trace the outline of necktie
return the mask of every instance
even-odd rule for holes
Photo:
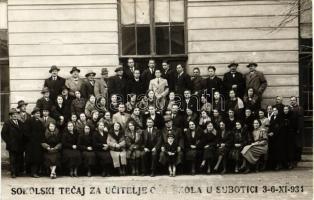
[[[158,85],[160,83],[159,79],[158,77],[157,81]]]
[[[18,124],[17,120],[13,120],[16,125],[18,126]]]
[[[44,122],[47,123],[47,117],[44,117]]]

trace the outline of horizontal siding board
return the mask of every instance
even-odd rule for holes
[[[261,71],[265,74],[274,75],[279,75],[286,74],[293,75],[298,74],[298,63],[258,63],[258,67],[257,69]],[[222,75],[228,71],[230,70],[227,68],[228,64],[221,64],[209,63],[205,65],[190,65],[187,69],[188,73],[191,74],[194,67],[198,67],[199,68],[202,75],[206,75],[207,73],[207,67],[210,65],[214,65],[216,68],[216,74],[221,75]],[[248,72],[248,67],[247,69],[246,64],[241,64],[240,62],[238,69],[240,72],[244,74]]]
[[[245,16],[262,16],[273,15],[271,16],[280,15],[285,15],[286,12],[287,14],[287,10],[290,10],[292,6],[288,4],[278,5],[265,5],[261,4],[257,5],[242,5],[220,6],[216,6],[209,4],[207,5],[209,6],[192,7],[188,7],[188,17],[194,17],[192,18],[201,17],[224,17]]]
[[[33,56],[38,55],[36,56],[51,55],[81,55],[86,54],[84,55],[103,54],[118,54],[118,44],[80,44],[76,45],[70,44],[43,44],[41,45],[10,45],[9,54],[11,56]]]
[[[103,43],[101,44],[108,43],[118,43],[118,33],[116,32],[94,32],[76,33],[72,32],[74,33],[18,33],[10,34],[10,38],[9,43],[10,45],[15,44],[82,44]]]
[[[117,5],[115,4],[87,4],[83,5],[79,4],[75,4],[61,5],[63,4],[55,5],[34,5],[35,4],[31,5],[22,6],[22,5],[17,6],[13,5],[9,5],[8,8],[10,10],[60,10],[79,9],[110,9],[117,8]]]
[[[214,30],[216,29],[204,30],[188,30],[188,41],[219,40],[241,40],[264,39],[288,39],[293,38],[297,39],[298,37],[298,28],[282,28],[278,30],[272,29],[274,28],[262,29],[255,29],[220,29]]]
[[[216,63],[229,63],[233,61],[242,62],[293,62],[297,62],[298,60],[298,51],[273,51],[271,52],[235,52],[213,53],[190,53],[189,56],[189,61],[188,59],[189,64],[195,64]]]
[[[41,21],[66,20],[117,20],[117,10],[115,9],[72,9],[68,10],[9,10],[9,21]]]
[[[9,25],[9,33],[20,32],[67,32],[94,31],[117,31],[117,27],[118,27],[117,21],[39,21],[35,21],[31,22],[10,22]]]
[[[295,40],[252,40],[244,41],[246,40],[240,41],[211,41],[189,42],[188,44],[189,52],[211,52],[232,51],[266,51],[271,50],[269,51],[276,50],[298,50],[298,40],[294,39]]]
[[[196,5],[209,5],[207,4],[214,5],[251,5],[264,4],[262,5],[269,4],[286,4],[291,3],[294,1],[292,0],[255,0],[245,0],[241,1],[235,0],[223,0],[225,1],[217,0],[187,0],[189,6]]]
[[[80,56],[36,56],[30,57],[32,56],[26,57],[10,57],[10,67],[41,67],[54,65],[65,66],[90,66],[111,65],[115,65],[119,63],[118,55],[82,55]]]
[[[8,1],[9,5],[45,5],[50,4],[54,5],[71,4],[97,4],[112,3],[116,3],[116,0],[78,0],[40,0],[10,0]]]
[[[188,21],[188,29],[209,29],[230,28],[248,28],[255,27],[253,28],[266,27],[278,27],[284,18],[283,16],[273,16],[271,17],[243,17],[221,18],[189,18]],[[298,23],[297,17],[291,21],[285,24],[284,27],[297,27]]]
[[[10,77],[11,81],[14,80],[18,81],[21,80],[41,80],[45,79],[50,76],[49,69],[51,68],[48,66],[44,68],[10,68]],[[111,76],[115,74],[114,69],[115,71],[116,66],[112,65],[108,65],[110,66],[89,66],[77,67],[81,70],[80,75],[82,78],[87,72],[87,71],[92,69],[96,73],[96,77],[99,77],[101,72],[101,68],[106,67],[108,70],[109,76]],[[70,66],[66,67],[62,66],[60,68],[59,74],[60,76],[65,78],[70,77],[70,70],[73,68]]]

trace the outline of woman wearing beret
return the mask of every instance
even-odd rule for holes
[[[49,167],[51,172],[50,174],[50,178],[55,179],[56,177],[56,168],[61,165],[60,164],[60,153],[62,146],[61,139],[61,135],[56,127],[57,126],[53,123],[49,123],[47,129],[45,133],[45,137],[43,139],[41,144],[44,149],[44,160],[45,166]]]
[[[43,159],[43,150],[41,144],[42,141],[45,135],[45,127],[41,120],[40,119],[40,109],[36,107],[35,107],[31,114],[32,114],[32,117],[26,121],[25,126],[26,131],[25,134],[26,149],[25,154],[25,158],[26,166],[30,166],[31,168],[31,176],[35,178],[38,178],[38,171],[42,163]]]
[[[120,175],[124,176],[126,173],[126,166],[127,162],[126,157],[126,149],[125,151],[126,145],[125,137],[121,124],[117,122],[113,124],[113,128],[110,130],[108,135],[107,142],[109,146],[110,152],[113,162],[113,164],[114,168],[118,169],[120,174]]]
[[[70,170],[70,173],[69,173],[71,177],[78,177],[77,170],[79,166],[81,163],[81,157],[80,152],[77,145],[78,141],[78,133],[74,130],[74,126],[72,122],[67,122],[67,127],[63,134],[62,138],[63,156],[63,161],[66,167],[66,168]]]
[[[78,136],[78,147],[82,154],[82,163],[85,169],[87,169],[87,176],[90,177],[91,175],[91,168],[95,165],[96,157],[93,146],[93,136],[90,130],[90,127],[86,125],[84,128],[84,132]]]
[[[75,91],[75,100],[74,98],[71,104],[71,112],[73,112],[78,116],[82,113],[86,112],[85,111],[85,106],[86,102],[84,98],[81,97],[81,92],[79,91]]]
[[[202,146],[203,150],[203,159],[201,164],[201,168],[205,168],[206,164],[207,166],[207,174],[210,174],[211,172],[211,168],[214,163],[214,161],[216,158],[217,150],[218,134],[216,130],[215,130],[212,122],[208,122],[210,123],[207,123],[206,128],[203,133],[201,139]]]
[[[189,126],[186,132],[185,133],[185,153],[186,157],[185,157],[189,164],[190,162],[191,164],[191,174],[194,175],[196,171],[196,164],[198,161],[201,155],[201,151],[202,147],[201,144],[202,130],[198,127],[197,127],[195,122],[193,121],[189,121],[188,124]]]
[[[127,123],[127,127],[125,131],[126,151],[126,155],[128,162],[131,166],[132,170],[132,175],[139,175],[139,170],[141,162],[141,158],[144,156],[143,149],[143,145],[142,130],[139,129],[134,121],[130,121]]]

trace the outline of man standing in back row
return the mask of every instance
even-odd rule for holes
[[[259,97],[262,97],[262,95],[266,89],[267,87],[267,81],[265,78],[264,74],[261,72],[256,70],[256,67],[259,66],[255,63],[250,63],[246,66],[249,68],[249,72],[245,75],[246,83],[246,88],[253,88],[258,93]]]
[[[44,87],[48,87],[48,89],[50,93],[50,99],[54,102],[56,101],[57,95],[61,94],[62,90],[62,88],[65,84],[65,79],[57,75],[60,70],[57,66],[53,65],[49,71],[49,72],[51,75],[51,77],[45,80],[44,85]]]

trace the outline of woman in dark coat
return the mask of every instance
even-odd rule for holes
[[[184,130],[187,130],[189,127],[189,122],[191,121],[195,122],[199,119],[198,118],[197,114],[193,112],[190,108],[186,108],[186,112],[184,118]]]
[[[53,122],[49,123],[47,129],[45,133],[45,137],[43,139],[42,144],[41,144],[44,149],[44,162],[45,166],[49,167],[51,171],[50,177],[53,179],[57,178],[56,177],[56,168],[61,165],[60,164],[60,153],[62,146],[61,139],[61,135]]]
[[[191,164],[191,174],[194,175],[196,171],[196,164],[201,155],[202,146],[201,145],[202,129],[198,128],[195,123],[194,121],[189,121],[189,126],[186,132],[185,133],[185,153],[186,157],[185,157],[189,164],[190,162]]]
[[[261,100],[259,96],[254,90],[253,88],[248,88],[246,93],[243,98],[243,100],[245,108],[250,108],[254,115],[258,113],[257,112],[261,107]]]
[[[109,165],[112,165],[112,161],[111,156],[109,150],[109,146],[107,143],[108,131],[105,131],[105,127],[103,122],[101,121],[97,124],[97,128],[93,134],[93,148],[95,152],[96,156],[96,158],[98,161],[102,170],[102,176],[110,175],[109,174]]]
[[[71,113],[71,109],[70,107],[65,105],[63,97],[60,95],[58,95],[56,101],[55,105],[53,105],[51,112],[52,117],[57,121],[60,121],[62,117],[63,119],[63,121],[68,122],[70,119]]]
[[[220,112],[222,112],[225,105],[224,106],[224,102],[220,95],[219,91],[215,91],[214,94],[212,105],[212,109],[216,109]]]
[[[228,115],[224,121],[225,121],[226,129],[226,130],[230,131],[234,129],[235,127],[235,123],[238,119],[235,116],[235,112],[231,109],[228,110]]]
[[[213,109],[212,114],[212,121],[214,125],[214,128],[217,130],[219,128],[219,124],[223,119],[223,117],[222,117],[220,112],[216,109]]]
[[[230,150],[229,157],[233,160],[235,161],[235,173],[238,173],[239,171],[239,166],[241,158],[241,151],[245,144],[246,146],[247,142],[247,132],[242,126],[241,122],[238,121],[237,120],[235,129],[231,132],[230,139]]]
[[[42,141],[45,135],[45,127],[41,120],[40,119],[40,109],[35,107],[31,114],[34,115],[24,124],[26,124],[26,128],[25,137],[26,144],[25,159],[26,165],[31,167],[31,176],[35,178],[38,178],[38,171],[40,166],[41,166],[43,159],[43,150],[41,144]]]
[[[90,130],[90,127],[86,125],[84,128],[84,132],[78,136],[78,148],[80,149],[82,157],[82,163],[85,169],[87,169],[87,176],[90,177],[91,177],[91,168],[95,165],[96,157],[93,146],[93,136]]]
[[[254,128],[253,127],[253,122],[255,118],[252,113],[252,111],[248,108],[246,108],[245,111],[245,116],[243,120],[243,125],[245,129],[249,132],[252,132]]]
[[[128,161],[131,165],[132,171],[132,175],[139,175],[139,169],[141,161],[141,157],[142,159],[144,155],[143,148],[143,139],[142,130],[140,130],[137,126],[136,122],[132,121],[127,122],[127,127],[125,131],[126,151],[126,157]]]
[[[97,110],[93,110],[91,113],[91,118],[87,120],[87,124],[90,128],[92,133],[93,132],[96,130],[98,121],[99,121],[99,112]]]
[[[211,166],[213,165],[216,158],[217,150],[218,134],[216,130],[215,130],[212,122],[209,122],[206,127],[206,128],[203,133],[201,138],[201,142],[203,150],[203,160],[201,164],[201,168],[204,168],[206,165],[207,162],[207,174],[210,174],[211,172]]]
[[[199,127],[203,130],[205,130],[208,123],[211,122],[211,118],[208,113],[204,110],[202,110],[200,114],[199,120],[199,124],[198,122]]]
[[[83,133],[84,129],[84,128],[87,124],[87,119],[85,113],[81,113],[79,116],[79,120],[77,120],[76,127],[79,134]]]
[[[238,118],[241,118],[243,115],[244,104],[242,100],[238,97],[236,96],[236,92],[234,90],[230,90],[229,93],[229,98],[226,102],[226,108],[227,110],[231,109],[235,112],[235,116]]]
[[[225,125],[225,124],[222,120],[219,124],[218,135],[218,139],[217,143],[218,149],[217,150],[218,155],[218,159],[216,164],[214,168],[214,171],[218,171],[221,161],[223,162],[223,169],[221,173],[223,174],[226,173],[227,167],[227,162],[228,156],[230,149],[230,131],[227,131]]]
[[[63,156],[63,162],[68,170],[69,168],[70,170],[70,176],[73,177],[78,177],[77,172],[78,167],[81,163],[81,155],[77,145],[78,141],[78,133],[74,130],[74,126],[72,122],[67,122],[67,127],[63,134],[62,138]]]
[[[80,91],[75,91],[75,96],[76,98],[72,101],[71,106],[71,112],[74,112],[78,117],[80,114],[85,112],[85,107],[86,101],[85,99],[81,97],[81,95]]]

